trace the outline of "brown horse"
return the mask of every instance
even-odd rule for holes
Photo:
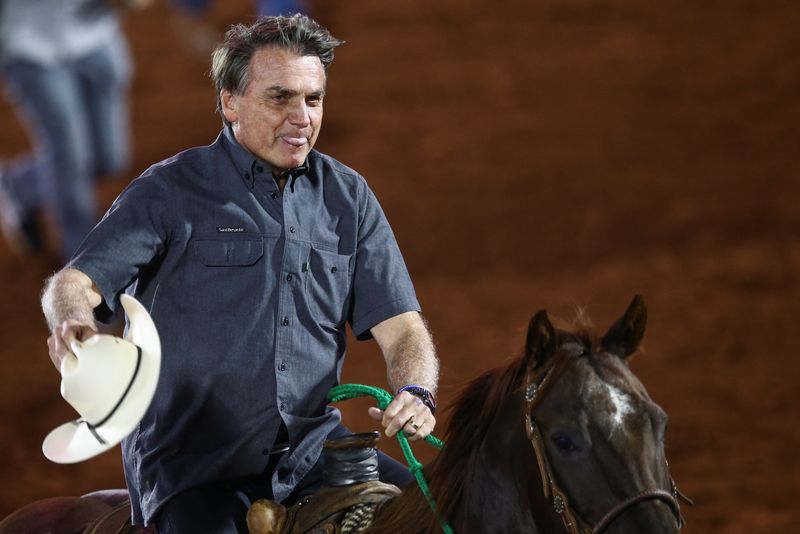
[[[627,365],[643,338],[647,312],[641,296],[636,296],[623,316],[600,338],[581,314],[571,329],[556,331],[543,310],[530,321],[524,354],[509,365],[489,372],[472,382],[455,403],[444,450],[425,470],[439,513],[434,515],[418,488],[410,489],[385,504],[366,533],[416,534],[442,532],[440,521],[446,520],[456,533],[549,533],[553,532],[676,533],[684,525],[677,499],[682,498],[669,473],[663,445],[668,416],[651,398]]]
[[[424,471],[438,508],[435,515],[416,485],[379,507],[368,533],[417,534],[441,532],[444,520],[458,533],[600,533],[677,533],[683,523],[677,498],[682,497],[669,474],[664,449],[666,414],[650,397],[628,366],[629,359],[637,350],[644,333],[647,313],[642,298],[636,295],[626,312],[602,337],[597,336],[581,313],[572,328],[556,330],[543,310],[530,321],[524,352],[520,358],[473,381],[456,400],[446,440],[448,445]],[[35,502],[0,523],[0,532],[33,532],[42,530],[4,530],[12,516],[20,528],[29,520],[24,512]],[[49,532],[82,532],[71,525],[72,530],[53,528]],[[76,498],[75,508],[90,501]]]

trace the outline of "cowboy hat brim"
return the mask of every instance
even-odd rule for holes
[[[125,339],[138,348],[140,357],[138,369],[123,399],[106,420],[94,427],[80,418],[61,425],[49,433],[42,445],[43,454],[53,462],[66,464],[84,461],[110,449],[120,442],[136,428],[146,412],[154,396],[160,371],[161,355],[160,341],[154,324],[146,309],[135,299],[127,295],[121,295],[121,302],[128,318],[128,332]]]

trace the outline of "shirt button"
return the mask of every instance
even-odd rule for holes
[[[290,233],[295,233],[295,228],[294,226],[290,226],[289,229]]]
[[[245,172],[244,176],[246,179],[250,179],[250,174],[249,172]]]
[[[260,165],[256,167],[257,172],[263,172],[264,169],[262,165],[261,167]]]
[[[289,319],[285,317],[284,317],[282,321],[282,325],[284,326],[288,326],[289,324]]]
[[[286,366],[285,362],[282,361],[279,366],[279,370],[281,371],[285,371],[286,370]]]
[[[336,273],[338,269],[336,268],[338,267],[334,266],[332,267],[331,268],[331,273]]]
[[[293,278],[292,274],[288,274],[286,277],[286,281],[289,282],[291,282]]]
[[[276,199],[277,199],[278,195],[276,192],[272,192],[271,195],[270,195],[273,200]]]

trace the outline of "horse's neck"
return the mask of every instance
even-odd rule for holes
[[[537,494],[542,494],[533,450],[525,435],[521,408],[511,404],[500,413],[489,429],[471,470],[472,475],[466,482],[468,487],[457,517],[464,517],[463,524],[455,528],[456,532],[476,532],[515,532],[538,533],[531,504]],[[476,530],[474,525],[484,525],[483,530]]]
[[[536,534],[540,532],[559,532],[561,527],[551,522],[552,508],[542,495],[542,486],[534,451],[525,433],[522,398],[516,400],[510,399],[486,431],[485,439],[474,454],[463,455],[458,443],[450,442],[445,450],[426,468],[426,472],[438,477],[463,477],[456,491],[448,488],[435,496],[439,510],[449,509],[447,516],[455,533],[469,532],[475,534],[521,532]],[[390,500],[378,511],[375,524],[366,533],[419,534],[431,534],[443,531],[416,484],[412,483],[401,495]],[[429,480],[433,488],[447,487],[442,480]],[[456,453],[456,463],[444,462],[444,456]],[[442,472],[441,464],[447,465],[447,472]]]
[[[449,509],[448,522],[457,534],[468,532],[472,534],[522,532],[539,534],[525,503],[529,500],[527,484],[514,479],[512,465],[520,460],[515,452],[519,448],[502,450],[498,443],[492,446],[484,445],[473,461],[465,462],[454,469],[456,477],[468,471],[472,474],[463,480],[463,489],[459,495],[443,494],[436,496],[437,510]],[[435,534],[443,532],[441,525],[416,483],[412,482],[400,495],[391,499],[379,508],[373,524],[364,534]],[[499,467],[499,458],[514,459],[506,463],[509,467]],[[525,470],[518,464],[516,471],[520,474]],[[434,467],[441,458],[437,458],[429,467]],[[438,476],[451,476],[441,472]],[[453,498],[459,498],[458,502],[453,502]]]

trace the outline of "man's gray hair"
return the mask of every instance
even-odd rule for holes
[[[300,14],[290,16],[273,16],[260,18],[252,24],[235,24],[228,30],[222,43],[217,46],[212,55],[211,77],[216,89],[217,110],[222,117],[224,124],[229,124],[223,113],[220,93],[224,89],[236,95],[244,94],[249,82],[249,66],[251,58],[257,50],[271,45],[288,50],[302,56],[318,56],[326,73],[334,58],[334,48],[344,43],[331,35],[329,31],[307,16]]]

